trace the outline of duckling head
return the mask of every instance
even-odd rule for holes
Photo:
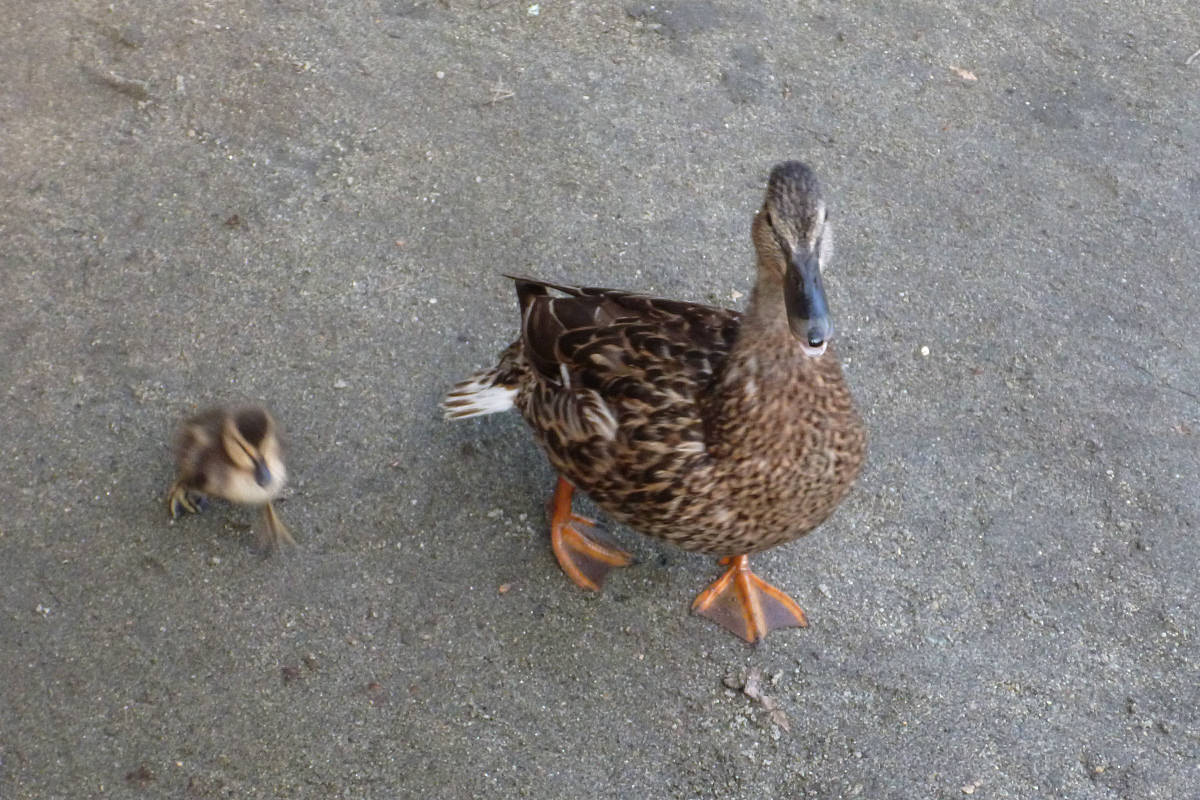
[[[816,357],[823,354],[833,333],[821,272],[832,252],[832,232],[820,186],[815,174],[807,165],[797,161],[788,161],[775,166],[770,175],[763,207],[754,220],[752,234],[759,257],[760,268],[773,283],[781,281],[788,326],[807,356]]]
[[[236,411],[228,416],[223,427],[222,442],[227,455],[235,467],[253,476],[255,483],[262,488],[268,487],[276,477],[268,466],[268,457],[275,447],[274,421],[264,409],[253,407]]]

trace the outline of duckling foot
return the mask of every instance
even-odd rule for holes
[[[802,609],[789,597],[779,589],[765,582],[749,569],[747,555],[721,558],[719,564],[728,565],[726,572],[695,599],[692,606],[694,612],[710,619],[752,644],[763,638],[773,629],[791,627],[807,627],[806,617]]]
[[[296,546],[295,541],[287,528],[282,522],[275,510],[272,503],[268,502],[263,507],[262,515],[264,528],[260,532],[258,541],[260,549],[265,553],[270,553],[285,545]]]
[[[177,482],[172,487],[168,495],[168,507],[173,520],[183,513],[200,513],[208,507],[208,499],[206,495],[189,489]]]
[[[613,544],[599,540],[601,533],[593,520],[574,514],[571,506],[573,486],[560,476],[552,501],[551,544],[559,565],[571,580],[582,588],[594,591],[600,591],[609,571],[614,568],[626,566],[633,562],[632,555]]]

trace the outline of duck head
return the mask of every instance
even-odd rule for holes
[[[788,326],[808,357],[818,357],[824,353],[833,331],[821,272],[832,252],[832,232],[819,183],[813,171],[801,162],[789,161],[776,165],[771,172],[763,206],[754,220],[752,234],[759,256],[760,269],[766,270],[771,278],[781,281]]]
[[[257,485],[265,489],[275,478],[267,464],[267,453],[275,448],[274,421],[264,409],[253,407],[239,410],[228,416],[223,427],[222,442],[229,459],[236,468],[252,476]]]

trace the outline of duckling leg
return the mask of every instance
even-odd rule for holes
[[[285,544],[295,546],[295,541],[287,528],[282,522],[275,510],[272,503],[268,502],[263,507],[262,513],[265,529],[259,536],[259,546],[265,553],[270,553]]]
[[[782,591],[759,578],[749,568],[747,555],[721,558],[718,563],[729,566],[725,573],[696,598],[692,606],[693,611],[712,620],[750,643],[754,643],[776,628],[807,627],[806,617],[802,609]]]
[[[595,535],[598,530],[593,520],[574,514],[572,510],[572,499],[574,487],[560,475],[551,504],[551,541],[553,550],[560,566],[570,579],[580,587],[594,591],[600,590],[609,571],[613,568],[627,566],[632,562],[632,555],[614,545],[598,541]]]
[[[198,513],[204,511],[208,504],[208,497],[202,493],[189,489],[179,481],[172,485],[168,494],[167,503],[172,519],[176,518],[182,513]]]

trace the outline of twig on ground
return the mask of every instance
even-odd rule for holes
[[[499,102],[504,100],[514,98],[515,92],[507,87],[499,77],[496,81],[490,88],[492,95],[489,104],[494,105]]]

